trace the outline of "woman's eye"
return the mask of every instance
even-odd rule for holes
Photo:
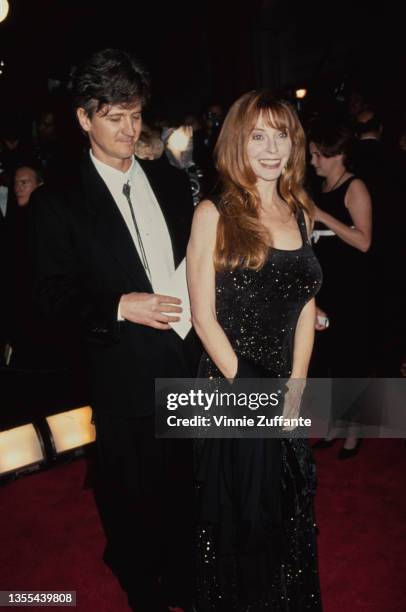
[[[288,134],[288,133],[284,131],[280,131],[282,132],[279,132],[279,137],[283,139],[286,138],[287,138]]]
[[[120,118],[118,117],[110,117],[110,121],[116,123],[118,123],[120,120]]]
[[[263,139],[263,135],[261,134],[254,134],[252,137],[253,140],[261,140]]]

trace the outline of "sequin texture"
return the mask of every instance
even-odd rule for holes
[[[278,612],[318,612],[322,611],[317,565],[316,530],[313,508],[316,480],[314,461],[307,441],[301,439],[224,440],[209,439],[196,441],[196,463],[198,516],[203,518],[197,526],[197,605],[199,611]],[[216,303],[217,317],[237,354],[266,369],[271,377],[287,377],[291,374],[294,336],[298,318],[303,307],[319,290],[322,277],[320,266],[309,242],[303,213],[299,213],[298,221],[303,243],[299,249],[288,251],[271,249],[268,260],[260,271],[241,269],[216,273]],[[238,488],[233,480],[234,466],[241,456],[252,458],[248,482],[256,481],[257,497],[253,496],[258,530],[263,535],[257,547],[245,548],[240,536],[246,526]],[[275,486],[280,487],[281,529],[273,529],[268,504]],[[203,356],[199,376],[217,378],[220,374],[208,356]],[[272,480],[268,468],[272,463],[271,457],[280,456],[280,473],[277,481]]]

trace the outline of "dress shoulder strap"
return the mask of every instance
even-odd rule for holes
[[[337,192],[339,189],[343,189],[346,192],[348,188],[353,181],[357,179],[359,179],[359,177],[355,175],[353,175],[345,180],[338,188],[337,186]]]
[[[304,211],[301,207],[298,211],[296,216],[303,243],[304,245],[306,244],[310,244],[309,239],[306,223],[306,219],[305,216]]]

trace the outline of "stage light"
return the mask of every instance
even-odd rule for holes
[[[188,168],[194,164],[193,159],[193,130],[191,126],[182,126],[176,129],[170,128],[165,136],[163,131],[162,139],[166,146],[166,154],[171,165],[183,169]]]
[[[193,131],[191,126],[181,126],[172,132],[167,142],[167,146],[172,152],[181,153],[187,150],[191,143],[192,139]]]
[[[8,14],[9,10],[9,5],[8,0],[0,0],[0,22],[4,21],[6,18]]]
[[[306,97],[307,93],[307,89],[303,88],[302,88],[295,90],[295,97],[298,99],[303,99]]]
[[[92,409],[88,406],[83,407],[46,417],[46,421],[50,431],[51,440],[54,450],[57,455],[83,446],[93,442],[96,439],[95,428],[91,421],[92,415]]]
[[[14,472],[33,470],[38,468],[40,464],[44,462],[46,458],[42,439],[38,431],[33,424],[28,424],[0,432],[0,476]]]

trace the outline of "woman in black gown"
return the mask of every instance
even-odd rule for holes
[[[314,212],[315,223],[314,238],[314,249],[323,270],[323,286],[317,298],[317,306],[329,317],[330,325],[317,336],[315,351],[314,375],[338,378],[363,378],[370,374],[369,362],[371,349],[370,343],[371,327],[369,320],[372,301],[368,298],[370,279],[368,251],[371,245],[372,225],[371,198],[365,184],[351,172],[349,162],[354,139],[352,132],[345,124],[321,118],[312,125],[309,135],[311,162],[318,176],[324,179],[314,196],[316,204]],[[357,437],[356,412],[354,408],[344,409],[338,403],[334,408],[335,422],[327,439],[316,443],[316,448],[326,448],[332,445],[339,430],[344,429],[346,436],[338,457],[345,459],[353,457],[358,451],[360,442]]]
[[[306,378],[314,337],[315,308],[314,297],[321,284],[321,271],[308,239],[312,204],[302,186],[305,163],[305,137],[295,112],[289,104],[262,91],[245,94],[231,108],[222,127],[216,148],[217,164],[224,188],[216,203],[206,200],[196,209],[188,251],[188,276],[193,322],[206,350],[200,368],[200,377],[280,377],[296,379]],[[197,602],[199,612],[227,610],[287,612],[318,611],[322,610],[318,577],[313,501],[316,483],[313,459],[306,439],[207,439],[196,442],[197,516]]]

